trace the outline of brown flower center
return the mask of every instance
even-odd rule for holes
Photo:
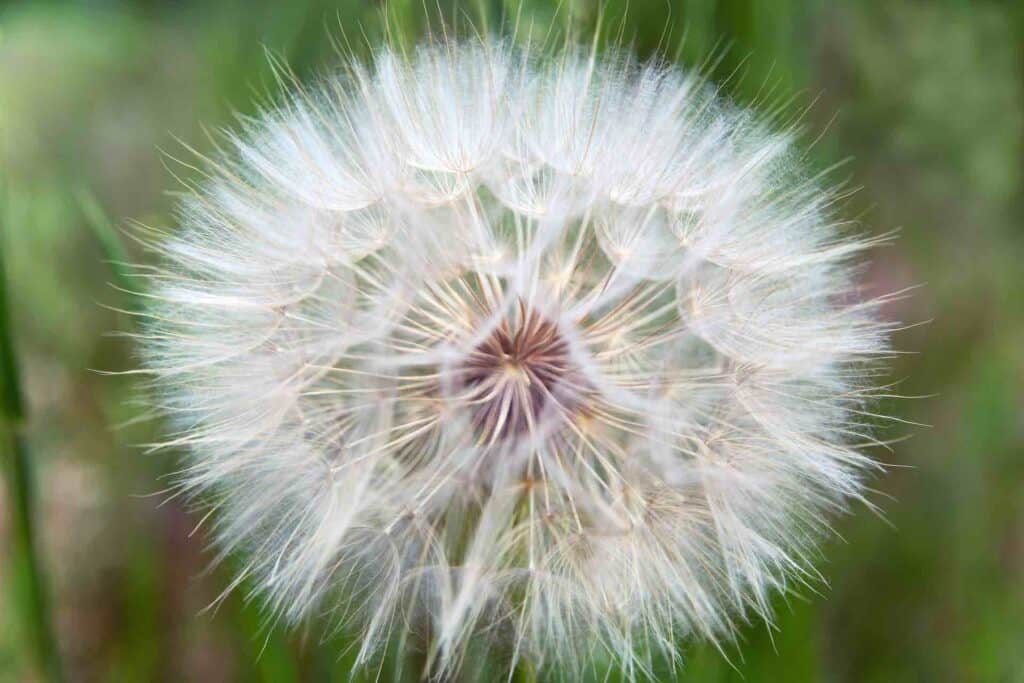
[[[502,321],[487,339],[470,352],[460,367],[458,388],[470,411],[473,428],[483,441],[492,443],[556,428],[578,408],[583,392],[584,380],[578,368],[572,361],[568,344],[556,325],[521,303],[516,314]]]

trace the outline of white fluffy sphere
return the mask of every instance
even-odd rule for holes
[[[326,611],[360,632],[364,662],[397,630],[427,648],[434,673],[455,671],[476,637],[502,641],[514,659],[583,665],[609,655],[635,674],[645,670],[644,651],[672,651],[688,632],[718,641],[731,637],[736,620],[769,613],[769,596],[813,575],[808,558],[829,514],[862,495],[868,438],[859,418],[888,332],[856,292],[850,259],[869,243],[845,236],[829,213],[836,196],[802,173],[788,134],[773,132],[755,116],[723,101],[701,80],[676,68],[572,51],[541,58],[497,42],[425,45],[406,57],[384,49],[372,64],[319,82],[245,124],[182,206],[181,228],[156,245],[163,255],[145,335],[145,363],[177,428],[169,443],[188,448],[181,487],[217,509],[211,518],[222,553],[238,552],[276,617],[292,621]]]

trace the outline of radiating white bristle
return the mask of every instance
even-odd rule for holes
[[[828,212],[835,196],[801,173],[788,136],[721,100],[699,78],[673,68],[568,50],[555,58],[479,42],[423,46],[407,57],[384,49],[370,66],[324,81],[243,125],[205,183],[181,204],[181,229],[157,245],[164,256],[144,341],[146,365],[177,428],[167,442],[188,447],[181,488],[217,508],[211,522],[222,553],[238,552],[275,616],[294,621],[325,611],[362,634],[361,662],[400,630],[408,643],[428,649],[434,673],[455,671],[475,638],[499,638],[513,657],[580,666],[608,656],[639,677],[652,649],[669,653],[685,634],[728,641],[737,620],[769,615],[770,596],[815,576],[808,560],[828,515],[860,496],[870,461],[858,451],[872,441],[858,419],[872,386],[872,362],[887,350],[887,328],[875,320],[875,302],[857,301],[850,258],[870,244],[843,236]]]

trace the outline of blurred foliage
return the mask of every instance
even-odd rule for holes
[[[739,101],[800,115],[811,139],[825,133],[810,155],[821,168],[850,157],[840,172],[859,190],[842,211],[878,232],[901,227],[900,240],[875,254],[864,285],[877,293],[921,285],[885,314],[914,325],[897,335],[899,394],[924,398],[894,401],[884,409],[932,427],[888,429],[887,436],[913,435],[877,456],[893,467],[875,483],[884,518],[862,510],[836,522],[840,536],[823,549],[821,592],[779,597],[776,628],[752,623],[725,657],[709,646],[689,643],[679,681],[1024,681],[1024,228],[1024,7],[1019,3],[895,0],[836,5],[819,0],[758,3],[748,0],[605,0],[602,13],[586,0],[472,0],[439,3],[446,17],[462,12],[495,31],[518,15],[520,40],[543,38],[553,25],[590,36],[600,14],[607,42],[621,41],[644,57],[661,49],[691,66],[710,65],[712,76]],[[317,623],[293,633],[270,627],[244,591],[231,595],[216,611],[202,612],[227,584],[228,568],[204,573],[207,555],[194,515],[156,489],[172,465],[168,457],[142,457],[137,446],[154,438],[155,423],[141,420],[132,376],[104,377],[91,371],[134,368],[131,344],[109,332],[130,329],[126,295],[106,283],[120,281],[106,217],[171,226],[175,181],[164,155],[188,158],[180,140],[203,151],[212,145],[203,127],[231,125],[234,112],[250,112],[277,89],[265,51],[278,55],[305,79],[338,62],[332,39],[363,55],[382,39],[386,11],[394,40],[412,40],[429,26],[420,0],[162,1],[0,2],[0,104],[3,246],[28,418],[25,434],[35,459],[41,539],[65,670],[74,681],[224,680],[350,680],[343,636],[322,639]],[[38,680],[17,613],[9,519],[0,510],[0,680]]]

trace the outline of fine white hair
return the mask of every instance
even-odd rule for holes
[[[174,420],[167,444],[188,453],[180,490],[215,510],[209,518],[221,557],[236,553],[244,560],[234,586],[251,579],[274,617],[293,622],[324,613],[360,635],[358,660],[365,663],[393,636],[424,650],[433,676],[456,672],[477,642],[498,643],[513,661],[579,670],[604,657],[632,676],[650,675],[650,653],[674,654],[688,633],[722,644],[750,617],[770,618],[771,596],[818,579],[810,561],[830,515],[863,498],[865,477],[877,465],[861,451],[874,442],[862,417],[877,386],[889,330],[856,287],[856,258],[876,241],[852,235],[832,214],[839,193],[803,171],[789,131],[777,132],[763,119],[724,100],[702,78],[672,66],[573,49],[542,55],[497,41],[433,42],[406,53],[382,48],[372,61],[302,88],[241,125],[181,202],[180,229],[149,241],[160,254],[143,341],[145,370],[154,376],[157,407]]]

